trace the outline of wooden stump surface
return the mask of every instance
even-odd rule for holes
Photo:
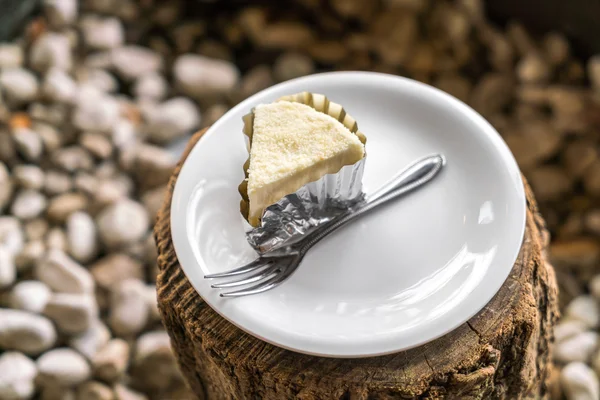
[[[171,239],[170,216],[171,195],[182,162],[202,135],[201,131],[192,138],[170,182],[169,192],[157,219],[154,231],[158,247],[160,272],[157,281],[159,305],[164,324],[169,333],[180,366],[189,385],[199,399],[353,399],[432,398],[488,399],[493,398],[539,398],[547,395],[547,380],[551,366],[550,350],[554,324],[558,316],[557,287],[553,270],[546,259],[545,252],[549,239],[530,188],[526,183],[527,207],[527,222],[524,242],[511,274],[499,292],[485,308],[469,321],[447,335],[420,347],[388,356],[358,359],[332,359],[299,354],[265,343],[242,331],[221,317],[202,300],[186,278],[178,262]]]

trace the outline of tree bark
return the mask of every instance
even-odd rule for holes
[[[525,237],[518,258],[508,279],[490,303],[472,319],[450,333],[421,347],[387,356],[358,359],[332,359],[298,354],[263,342],[233,326],[209,307],[194,290],[182,271],[173,248],[170,227],[171,194],[182,163],[201,136],[201,131],[192,138],[170,182],[169,190],[154,230],[159,253],[158,299],[164,324],[169,333],[180,366],[190,386],[199,399],[386,399],[399,398],[498,399],[539,398],[548,395],[547,380],[551,366],[550,352],[554,325],[558,316],[557,287],[554,272],[545,255],[549,239],[532,193],[526,182],[527,218]]]

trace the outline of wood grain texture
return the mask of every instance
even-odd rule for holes
[[[546,382],[551,366],[550,350],[554,324],[558,316],[557,287],[553,270],[546,260],[545,251],[549,239],[530,188],[526,185],[528,207],[526,232],[522,248],[510,276],[499,292],[484,309],[467,323],[439,339],[415,349],[387,356],[362,359],[332,359],[303,355],[278,348],[248,335],[219,316],[198,295],[187,280],[178,262],[172,243],[170,227],[171,194],[180,169],[179,165],[170,181],[170,189],[156,223],[154,231],[158,247],[160,272],[157,280],[159,305],[164,324],[169,333],[180,366],[190,386],[199,399],[381,399],[404,398],[493,399],[541,398],[547,394]],[[201,136],[201,131],[188,144],[183,160]]]

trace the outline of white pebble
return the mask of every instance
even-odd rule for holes
[[[565,314],[569,319],[579,320],[585,323],[589,328],[593,328],[597,327],[600,321],[600,308],[596,299],[587,295],[583,295],[577,297],[571,301],[571,303],[567,306]]]
[[[587,330],[587,326],[584,322],[577,320],[562,320],[555,326],[554,331],[555,342],[559,343],[564,340],[568,339],[581,333]]]
[[[157,296],[157,291],[155,285],[146,285],[145,297],[147,304],[149,308],[149,317],[152,322],[156,322],[160,321],[160,312],[158,307]]]
[[[193,132],[193,130],[197,129],[200,123],[200,114],[196,105],[190,99],[183,97],[180,97],[171,99],[160,105],[153,112],[146,116],[148,123],[148,136],[150,140],[160,144],[165,144],[173,141]]]
[[[0,308],[0,349],[5,350],[15,350],[34,355],[42,352],[53,346],[56,341],[57,337],[56,331],[52,323],[45,317],[23,311]]]
[[[11,208],[11,213],[19,219],[24,220],[32,219],[38,217],[45,209],[47,204],[46,197],[37,191],[27,189],[21,191],[16,195]]]
[[[40,313],[43,311],[51,296],[51,292],[48,286],[42,282],[33,280],[27,280],[17,283],[12,289],[10,295],[10,307],[17,309],[34,313]]]
[[[89,329],[91,325],[98,317],[98,309],[95,297],[91,294],[54,293],[50,298],[44,310],[44,314],[52,320],[57,326],[61,332],[69,335],[80,334]]]
[[[133,243],[142,239],[149,228],[149,217],[145,208],[139,203],[129,199],[122,199],[107,207],[101,212],[97,218],[97,224],[100,236],[105,245],[110,248],[116,248],[120,246]]]
[[[213,59],[203,56],[191,54],[186,54],[179,57],[175,62],[173,68],[173,72],[176,85],[186,94],[193,97],[200,98],[206,95],[222,95],[231,91],[238,82],[240,74],[237,68],[231,63],[223,60]]]
[[[112,17],[104,18],[90,15],[85,17],[81,20],[81,24],[82,32],[85,44],[91,49],[98,50],[106,50],[122,46],[124,39],[124,29],[119,19]]]
[[[18,185],[26,189],[39,190],[43,187],[45,178],[44,173],[41,168],[36,165],[18,165],[13,168],[13,173],[15,181]]]
[[[586,364],[579,362],[573,362],[564,367],[561,372],[560,377],[561,385],[567,400],[598,400],[600,397],[600,390],[598,378],[595,374]]]
[[[39,87],[38,82],[34,74],[23,68],[15,67],[0,70],[0,85],[8,102],[17,106],[35,100],[37,96]]]
[[[38,370],[40,383],[44,386],[55,384],[66,387],[74,386],[84,382],[90,377],[91,373],[90,366],[84,358],[72,349],[64,348],[59,348],[50,351],[42,355],[36,362]]]
[[[17,273],[16,274],[15,256],[6,248],[0,245],[0,289],[6,288],[10,286],[15,282]]]
[[[68,345],[73,348],[90,360],[96,355],[98,351],[106,345],[111,337],[110,331],[106,325],[98,319],[96,319],[91,323],[89,328],[84,332],[71,338]]]
[[[29,161],[38,161],[43,152],[43,142],[41,136],[36,132],[28,128],[23,127],[14,129],[12,135],[17,148],[24,158]]]
[[[113,290],[111,298],[111,303],[109,319],[109,323],[113,331],[120,336],[125,336],[134,335],[142,331],[148,321],[149,309],[146,298],[146,289],[145,285],[142,281],[135,279],[128,279],[119,283]]]
[[[71,256],[76,260],[83,263],[88,262],[97,255],[98,247],[98,243],[95,223],[92,217],[83,211],[79,211],[71,214],[68,218],[66,224],[68,249]]]
[[[45,14],[50,23],[53,27],[60,28],[72,24],[76,19],[78,12],[78,0],[44,0],[44,8]]]
[[[120,149],[123,149],[134,146],[137,140],[137,131],[135,125],[131,121],[124,119],[120,119],[113,128],[111,136],[114,146]]]
[[[112,93],[117,91],[119,87],[118,81],[113,75],[106,71],[98,68],[94,68],[87,71],[87,72],[81,79],[82,84],[91,86],[102,92],[107,93]]]
[[[71,103],[76,97],[78,90],[77,84],[69,74],[63,70],[56,68],[51,68],[46,74],[42,86],[42,93],[48,100],[61,103]]]
[[[74,126],[82,130],[101,131],[106,132],[111,131],[118,120],[120,115],[120,110],[119,103],[112,97],[94,87],[87,85],[80,89],[77,99],[77,104],[72,116],[72,122]]]
[[[94,282],[92,277],[88,270],[84,268],[61,251],[53,249],[49,251],[48,255],[37,264],[36,269],[37,278],[48,285],[52,289],[57,292],[74,293],[93,293],[94,289]]]
[[[163,60],[159,54],[147,48],[133,45],[112,49],[111,58],[112,64],[117,73],[125,80],[134,80],[140,77],[162,69],[163,65]]]
[[[595,275],[590,281],[589,285],[588,285],[590,293],[597,301],[600,301],[600,275]]]
[[[59,227],[51,228],[46,236],[46,246],[49,250],[53,250],[60,251],[64,253],[67,252],[67,240],[66,235],[63,230]]]
[[[576,335],[563,340],[561,342],[557,343],[554,354],[554,359],[559,362],[566,363],[577,361],[582,362],[589,362],[593,353],[597,347],[598,343],[598,335],[596,332],[588,331]]]
[[[24,236],[21,224],[17,218],[10,216],[0,216],[0,246],[6,249],[14,255],[18,254],[23,249],[24,243]]]
[[[16,255],[15,262],[18,271],[24,271],[29,269],[33,266],[45,255],[46,251],[46,246],[44,242],[40,239],[35,239],[27,242],[20,253]]]
[[[168,91],[168,84],[165,78],[161,74],[153,72],[154,73],[147,74],[141,77],[136,81],[132,91],[135,96],[138,100],[143,100],[158,101],[163,99],[166,95]]]
[[[0,68],[5,69],[20,67],[22,66],[24,58],[23,50],[20,45],[16,44],[2,43],[4,44],[0,44]]]
[[[37,375],[36,365],[32,360],[21,353],[12,351],[3,353],[0,357],[0,398],[8,400],[24,400],[29,399],[34,395],[35,389],[34,380]]]
[[[38,38],[32,45],[30,53],[30,62],[32,69],[38,72],[43,73],[54,67],[63,70],[70,70],[73,64],[70,39],[65,35],[52,32],[47,32]]]
[[[125,372],[129,363],[130,349],[129,345],[125,340],[116,338],[112,340],[99,350],[92,360],[93,371],[94,377],[109,382],[113,382],[119,380]]]
[[[157,353],[166,350],[170,349],[170,340],[166,331],[150,331],[152,332],[147,332],[139,336],[136,344],[134,360],[135,364],[142,363]]]

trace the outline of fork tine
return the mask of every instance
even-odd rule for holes
[[[274,264],[265,269],[257,272],[244,279],[231,281],[222,283],[217,283],[210,286],[213,288],[227,288],[240,286],[251,283],[257,282],[276,273],[278,266],[277,264]]]
[[[219,278],[239,275],[254,271],[258,269],[268,265],[273,262],[270,260],[266,260],[262,257],[259,258],[241,267],[228,271],[220,273],[210,274],[204,276],[205,279]]]
[[[249,288],[231,292],[220,293],[220,297],[238,297],[255,294],[261,293],[267,291],[276,287],[286,280],[297,268],[298,264],[294,267],[290,267],[283,269],[276,275],[269,279],[265,280],[260,283]]]

